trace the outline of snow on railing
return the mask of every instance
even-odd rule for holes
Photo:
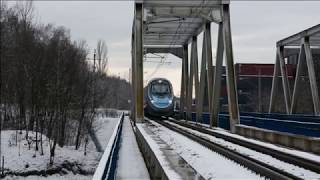
[[[121,118],[116,127],[109,141],[102,157],[100,161],[93,177],[93,180],[114,179],[117,165],[117,158],[120,147],[120,139],[124,117],[124,113],[122,113]]]

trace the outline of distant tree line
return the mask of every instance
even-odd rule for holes
[[[107,47],[104,41],[98,41],[94,61],[92,59],[92,55],[88,61],[88,48],[85,41],[72,42],[70,32],[62,26],[56,27],[51,24],[45,24],[34,23],[33,8],[32,1],[19,2],[15,6],[9,7],[5,2],[1,1],[1,15],[0,19],[1,25],[1,71],[0,86],[1,92],[0,97],[2,129],[14,129],[18,131],[26,131],[26,138],[29,139],[28,132],[32,131],[36,133],[35,140],[35,150],[40,151],[43,155],[42,138],[38,133],[46,135],[50,140],[50,146],[51,164],[52,162],[57,144],[61,146],[68,145],[74,145],[75,149],[79,149],[83,143],[87,143],[88,135],[88,129],[91,128],[97,108],[101,107],[125,109],[128,109],[128,99],[130,99],[130,86],[127,82],[116,77],[111,77],[106,75],[108,64]]]

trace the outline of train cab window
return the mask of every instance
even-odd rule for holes
[[[152,87],[152,93],[158,94],[162,95],[171,93],[170,92],[170,89],[168,84],[160,83],[162,84],[153,84]]]

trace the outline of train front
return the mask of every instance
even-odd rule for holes
[[[174,110],[174,96],[171,83],[168,80],[164,79],[155,79],[151,81],[150,81],[147,87],[145,97],[146,95],[145,108],[145,112],[147,116],[160,117],[167,117],[172,115]]]

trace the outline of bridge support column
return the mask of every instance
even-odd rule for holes
[[[188,79],[188,45],[184,45],[183,48],[182,66],[181,79],[181,83],[180,100],[180,118],[182,119],[186,119],[186,117],[184,115],[184,113],[187,108],[185,108],[188,101],[187,100],[188,95],[187,97]]]
[[[144,121],[143,98],[143,7],[142,3],[135,3],[135,18],[134,31],[135,47],[134,45],[135,55],[134,61],[135,67],[134,75],[135,81],[135,110],[136,108],[135,117],[136,123],[141,123]]]
[[[234,62],[233,56],[232,41],[231,33],[230,16],[229,4],[224,4],[223,7],[223,35],[224,39],[225,55],[226,59],[227,85],[228,97],[228,101],[230,120],[230,128],[231,132],[235,133],[235,125],[240,123],[239,116],[239,111],[238,104],[237,91],[235,75]]]
[[[279,82],[280,68],[279,59],[277,53],[276,54],[276,61],[274,67],[273,77],[271,93],[269,109],[269,113],[274,112],[275,110],[275,104],[276,94],[278,90]]]
[[[291,114],[297,113],[297,109],[298,97],[300,95],[301,87],[301,77],[304,72],[305,74],[305,64],[306,60],[305,59],[304,42],[301,42],[300,50],[299,54],[297,67],[295,81],[293,93],[292,99],[291,110]]]
[[[132,46],[131,53],[132,58],[131,65],[131,82],[132,94],[131,107],[131,118],[135,124],[136,121],[135,116],[136,115],[135,92],[136,92],[135,89],[135,77],[134,79],[135,73],[135,47],[134,49],[135,45],[135,41],[134,34],[132,34],[131,45]]]
[[[193,63],[194,69],[194,79],[195,95],[195,104],[196,106],[198,101],[199,87],[199,74],[198,59],[198,55],[197,40],[197,36],[195,39],[195,49],[193,55],[195,56],[193,57],[194,61]],[[197,109],[197,106],[196,107]]]
[[[212,50],[211,33],[211,23],[209,22],[207,22],[205,28],[206,46],[206,51],[207,69],[207,79],[208,97],[208,110],[210,113],[211,105],[211,101],[213,93],[213,74],[214,68],[213,70],[212,55]],[[211,115],[210,116],[211,118]]]
[[[181,74],[181,80],[180,95],[180,119],[184,119],[184,105],[185,99],[184,101],[185,97],[185,65],[183,65],[187,62],[184,61],[184,58],[182,58]]]
[[[220,101],[219,100],[221,92],[221,79],[222,73],[223,55],[224,51],[223,34],[223,27],[222,23],[219,23],[218,38],[216,56],[216,64],[214,74],[213,88],[213,92],[211,100],[211,107],[210,111],[211,115],[210,124],[211,129],[214,125],[215,128],[217,126],[219,109],[220,105]]]
[[[318,90],[317,82],[316,77],[314,66],[314,63],[312,55],[310,46],[309,37],[305,37],[304,40],[304,47],[306,58],[308,70],[309,79],[310,81],[310,85],[312,96],[314,108],[314,114],[316,115],[320,115],[320,106]]]
[[[207,42],[206,31],[204,31],[203,37],[202,54],[201,66],[200,79],[200,88],[197,101],[196,120],[196,122],[202,122],[203,104],[204,97],[205,91],[205,84],[206,76],[207,70],[206,72],[207,58]]]
[[[287,114],[290,114],[291,100],[291,96],[289,83],[288,78],[287,72],[285,64],[285,61],[283,57],[283,47],[278,47],[277,50],[277,54],[279,58],[278,59],[280,65],[280,69],[282,78],[282,82],[284,94],[286,109]]]
[[[193,107],[192,109],[193,99],[193,82],[195,82],[195,98],[197,98],[199,78],[198,77],[198,61],[197,42],[197,38],[195,35],[192,39],[191,55],[190,70],[188,86],[188,119],[191,120],[192,120],[192,115]]]
[[[212,84],[212,80],[213,74],[212,69],[213,71],[212,60],[212,55],[211,34],[211,23],[207,21],[204,31],[203,36],[202,57],[201,66],[199,92],[197,102],[197,122],[201,121],[202,123],[203,119],[202,118],[204,98],[205,92],[205,87],[207,83],[208,98],[209,112],[211,108],[212,88],[213,90]]]

